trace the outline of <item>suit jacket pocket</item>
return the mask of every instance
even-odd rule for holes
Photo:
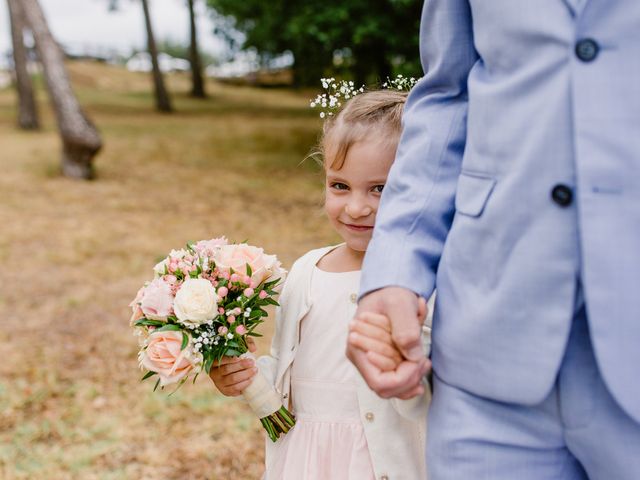
[[[481,215],[489,197],[496,183],[494,178],[480,174],[463,172],[459,175],[455,199],[455,204],[456,212],[468,216],[477,217]]]

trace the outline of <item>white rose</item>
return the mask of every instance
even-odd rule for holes
[[[193,279],[189,277],[182,285],[176,294],[174,302],[174,312],[181,323],[188,325],[199,325],[215,318],[218,313],[217,296],[214,288],[208,280],[199,278]]]
[[[166,274],[169,263],[169,259],[165,257],[165,259],[155,265],[153,269],[156,275],[160,277]]]

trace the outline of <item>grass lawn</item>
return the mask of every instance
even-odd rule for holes
[[[171,249],[180,247],[187,241],[226,235],[233,241],[247,240],[277,254],[286,266],[308,249],[337,241],[322,214],[322,176],[312,160],[301,163],[318,137],[320,122],[307,105],[313,93],[208,84],[209,98],[203,101],[187,97],[188,79],[177,75],[168,79],[177,113],[169,115],[154,112],[149,77],[106,65],[75,63],[69,65],[78,97],[104,137],[104,149],[96,159],[97,180],[91,182],[71,181],[58,175],[60,144],[44,92],[38,89],[44,129],[38,133],[19,132],[15,127],[15,94],[11,89],[0,91],[0,323],[0,478],[6,480],[109,479],[192,479],[251,480],[262,474],[263,437],[259,423],[242,403],[218,395],[206,377],[168,397],[164,392],[151,393],[153,382],[140,383],[136,355],[138,346],[128,326],[129,303],[141,284],[151,277],[153,264]],[[259,350],[266,351],[272,330],[268,322]]]

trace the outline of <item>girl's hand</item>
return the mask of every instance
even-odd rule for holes
[[[250,385],[253,378],[258,370],[253,359],[247,358],[242,359],[238,357],[223,357],[220,362],[215,362],[211,368],[209,375],[219,391],[226,396],[239,396]],[[247,337],[247,344],[251,353],[257,350],[253,339]]]
[[[355,346],[366,352],[367,357],[373,365],[382,371],[390,371],[395,370],[404,359],[400,351],[393,341],[391,333],[391,324],[390,320],[387,316],[371,312],[365,312],[357,316],[352,323],[350,327],[350,342]],[[423,324],[427,314],[427,303],[424,298],[420,298],[418,302],[418,321]]]
[[[401,354],[393,342],[391,335],[391,325],[390,320],[386,316],[370,312],[366,312],[357,316],[351,324],[350,329],[349,340],[352,345],[364,351],[372,364],[383,371],[395,370],[403,359]]]

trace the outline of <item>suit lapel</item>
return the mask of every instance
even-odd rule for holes
[[[563,0],[563,1],[567,6],[571,12],[574,17],[580,15],[580,14],[589,0]]]

